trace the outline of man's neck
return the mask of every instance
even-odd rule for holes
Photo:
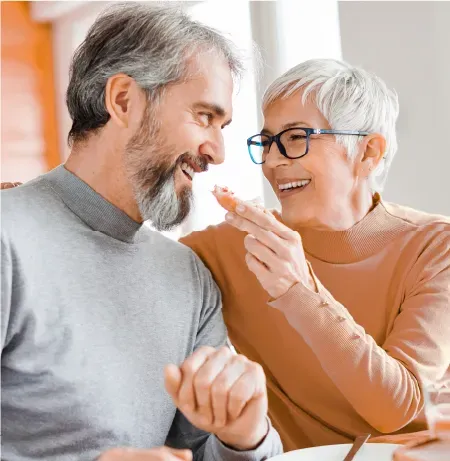
[[[70,155],[64,165],[66,169],[78,177],[87,184],[105,199],[128,215],[133,220],[140,223],[143,221],[138,207],[121,158],[121,152],[111,147],[99,137],[94,136],[87,141],[75,144]]]

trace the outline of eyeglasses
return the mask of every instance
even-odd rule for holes
[[[347,135],[356,136],[368,136],[370,132],[342,130],[315,129],[311,128],[294,128],[286,129],[275,135],[271,136],[264,134],[257,134],[247,139],[248,151],[252,161],[256,164],[262,164],[264,163],[272,145],[275,142],[281,154],[285,157],[291,159],[298,159],[306,155],[309,151],[310,137],[313,133],[317,135],[322,134]]]

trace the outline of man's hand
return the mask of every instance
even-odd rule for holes
[[[250,450],[255,448],[262,442],[268,431],[267,412],[268,408],[265,376],[261,366],[249,360],[242,355],[234,355],[229,348],[224,347],[219,350],[209,347],[202,347],[195,352],[179,367],[175,365],[168,365],[165,370],[165,380],[166,388],[178,408],[191,423],[198,428],[216,435],[222,442],[236,450]]]
[[[181,461],[192,461],[192,454],[190,450],[179,450],[166,447],[157,448],[146,450],[140,450],[129,448],[115,448],[107,451],[100,456],[96,461]]]

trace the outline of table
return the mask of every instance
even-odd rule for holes
[[[417,432],[393,435],[387,435],[375,437],[368,440],[368,443],[388,443],[404,445],[417,442],[418,443],[427,439],[430,438],[430,431],[426,430]]]

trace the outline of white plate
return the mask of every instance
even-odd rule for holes
[[[334,445],[315,447],[292,451],[272,458],[269,461],[343,461],[345,457],[350,450],[352,444],[341,444],[339,445]],[[355,456],[354,461],[392,461],[393,452],[401,445],[393,444],[377,444],[366,443]]]

